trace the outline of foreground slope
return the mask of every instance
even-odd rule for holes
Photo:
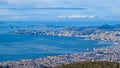
[[[83,62],[73,63],[69,64],[56,67],[54,68],[120,68],[120,63],[111,62],[99,61],[97,62]]]

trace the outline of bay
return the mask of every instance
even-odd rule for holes
[[[100,48],[105,47],[110,45],[107,44],[103,44],[101,43],[100,45],[99,41],[93,40],[86,40],[76,37],[65,37],[53,36],[49,36],[33,35],[23,35],[7,34],[0,34],[0,60],[1,62],[4,61],[18,60],[23,59],[40,58],[42,57],[53,56],[68,54],[78,53],[83,52],[87,52],[92,51],[93,48]]]

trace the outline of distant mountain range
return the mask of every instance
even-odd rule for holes
[[[112,25],[104,24],[100,26],[82,26],[82,27],[80,26],[76,27],[78,26],[63,26],[49,25],[33,25],[29,24],[29,25],[25,27],[34,28],[32,27],[41,28],[39,27],[43,28],[41,27],[52,28],[64,28],[65,27],[66,28],[67,27],[68,30],[72,30],[70,29],[75,30],[79,30],[90,29],[94,28],[101,29],[106,29],[104,30],[108,29],[107,30],[111,29],[115,29],[120,28],[120,24]],[[7,27],[12,27],[10,26],[14,27],[15,25],[12,25],[12,24],[0,21],[0,27],[3,27],[3,25]],[[18,24],[20,23],[15,23]],[[18,26],[21,27],[23,26]],[[18,25],[16,25],[16,26],[17,26]]]
[[[120,24],[115,25],[111,25],[105,24],[96,28],[101,29],[109,29],[120,28]]]

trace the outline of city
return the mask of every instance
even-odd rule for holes
[[[15,34],[19,34],[34,35],[38,34],[39,35],[44,35],[61,36],[67,36],[80,37],[84,37],[85,40],[98,40],[102,42],[105,42],[110,43],[110,46],[102,48],[93,48],[93,51],[87,52],[78,53],[74,54],[70,54],[55,56],[49,56],[45,58],[38,58],[25,60],[5,62],[0,63],[0,65],[4,66],[8,65],[11,68],[20,68],[18,67],[25,68],[36,68],[49,67],[53,67],[61,65],[66,64],[77,62],[84,61],[93,61],[91,62],[98,61],[103,61],[116,62],[120,63],[120,27],[117,27],[117,29],[114,25],[113,27],[115,28],[111,28],[107,29],[108,28],[100,29],[96,29],[96,27],[92,28],[87,28],[80,30],[76,30],[80,28],[75,27],[71,27],[69,31],[68,27],[66,30],[66,28],[60,29],[53,31],[49,30],[45,31],[41,31],[33,30],[34,31],[28,30],[15,30],[12,32],[9,33]],[[88,49],[89,51],[89,48]]]
[[[0,0],[0,68],[120,68],[120,6],[120,0],[66,0]]]

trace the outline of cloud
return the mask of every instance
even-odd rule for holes
[[[120,4],[120,0],[113,0],[115,1],[111,0],[23,0],[25,1],[21,0],[0,0],[0,16],[3,16],[7,18],[7,16],[9,16],[13,17],[12,19],[16,18],[12,16],[19,16],[24,18],[24,16],[29,16],[33,18],[33,17],[36,18],[43,18],[43,17],[47,19],[49,18],[58,16],[59,17],[76,18],[82,18],[86,17],[83,15],[87,15],[87,18],[94,18],[94,16],[98,15],[119,15],[120,7],[119,9]],[[91,16],[92,14],[93,16]]]
[[[104,8],[108,9],[106,8],[110,9],[110,7],[118,8],[120,3],[120,1],[118,0],[112,1],[114,0],[23,0],[25,1],[21,0],[2,0],[2,2],[4,2],[12,6],[13,7],[19,8],[36,7],[34,8],[38,7],[36,8],[40,7],[38,8],[45,7],[87,7],[97,9],[97,8],[100,9],[98,8],[104,9]]]
[[[90,19],[95,18],[97,17],[93,15],[70,15],[68,16],[56,16],[59,18],[66,18],[71,19],[75,19],[88,18],[92,18]]]

